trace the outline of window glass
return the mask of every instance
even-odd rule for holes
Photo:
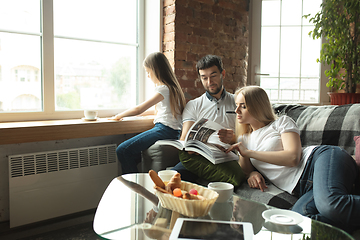
[[[302,0],[282,0],[281,13],[281,22],[283,26],[296,25],[301,25],[302,17]]]
[[[315,13],[320,9],[321,0],[262,0],[261,43],[261,66],[260,73],[269,75],[260,76],[260,86],[264,88],[269,95],[272,102],[295,103],[318,103],[320,91],[320,64],[315,61],[319,57],[321,45],[321,39],[314,40],[307,35],[313,28],[306,19],[301,16],[311,13]]]
[[[19,112],[42,111],[42,79],[41,74],[42,70],[41,65],[41,40],[42,34],[40,31],[41,27],[40,14],[41,5],[39,0],[0,0],[0,112]]]
[[[40,0],[0,0],[0,30],[6,30],[20,32],[36,33],[40,33],[40,11],[41,9],[40,4]]]
[[[262,39],[266,39],[265,41],[261,41],[261,56],[260,63],[262,67],[261,71],[264,73],[269,74],[273,77],[278,76],[279,72],[279,68],[280,44],[280,27],[262,27]]]
[[[136,43],[136,34],[137,30],[136,26],[137,22],[137,14],[136,14],[137,1],[133,0],[100,0],[54,0],[54,35],[57,36],[73,37],[78,38],[109,41],[114,42],[130,43],[131,44]],[[79,13],[81,13],[81,17],[79,17]]]
[[[133,106],[136,102],[137,42],[137,13],[137,1],[119,0],[94,1],[85,0],[81,1],[61,0],[54,0],[54,49],[56,110],[74,110],[91,108],[96,109],[112,109]],[[81,11],[81,17],[78,16]]]
[[[56,106],[56,110],[67,110],[86,109],[90,108],[97,109],[103,109],[120,108],[125,105],[130,106],[136,102],[136,71],[136,47],[112,44],[63,39],[55,39],[55,78]]]
[[[300,64],[301,42],[301,27],[282,27],[281,30],[280,64],[280,77],[299,77],[300,71]],[[314,64],[317,65],[315,60]]]
[[[280,0],[263,0],[262,3],[262,26],[280,25]]]
[[[301,63],[301,73],[302,77],[316,77],[320,75],[320,68],[319,64],[314,64],[314,63],[319,56],[320,50],[321,50],[321,46],[318,41],[316,41],[309,37],[308,34],[313,28],[314,27],[303,27],[302,42],[302,51],[301,56],[302,54]]]

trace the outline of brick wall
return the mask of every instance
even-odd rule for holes
[[[175,73],[188,99],[191,99],[199,96],[205,91],[201,83],[197,81],[196,62],[202,57],[208,54],[214,54],[222,57],[226,74],[224,81],[224,85],[227,91],[234,92],[237,87],[244,86],[247,80],[249,33],[249,0],[164,0],[164,20],[163,51],[175,68]]]

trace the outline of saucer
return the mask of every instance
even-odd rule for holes
[[[96,121],[100,118],[97,117],[93,119],[87,119],[84,117],[80,119],[84,120],[82,121]]]
[[[303,220],[303,216],[296,212],[288,210],[278,209],[271,209],[264,211],[262,214],[263,218],[268,221],[276,224],[285,225],[296,225],[302,222]]]

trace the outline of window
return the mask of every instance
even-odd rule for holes
[[[0,66],[1,70],[0,95],[0,102],[2,102],[2,107],[0,111],[5,112],[30,111],[42,111],[42,106],[41,101],[42,97],[41,90],[42,88],[41,81],[34,81],[35,71],[41,68],[41,35],[42,37],[40,22],[41,5],[39,0],[17,1],[10,1],[0,0]]]
[[[126,104],[130,106],[136,104],[136,93],[137,53],[138,48],[137,31],[137,1],[115,0],[100,1],[78,0],[54,0],[54,36],[55,94],[56,99],[55,110],[98,109],[105,109],[118,108],[122,105]],[[81,18],[78,17],[81,11]]]
[[[263,0],[252,9],[261,8],[261,19],[253,27],[259,28],[258,32],[262,38],[257,45],[260,50],[259,59],[255,60],[254,77],[253,77],[255,84],[259,85],[266,90],[272,102],[291,103],[300,103],[317,104],[324,101],[320,96],[321,89],[323,85],[321,65],[315,61],[319,57],[321,46],[321,40],[313,40],[308,34],[314,27],[302,16],[308,14],[314,14],[319,11],[322,0]]]
[[[99,110],[99,115],[104,117],[113,115],[144,100],[145,93],[144,74],[142,66],[142,60],[146,54],[155,51],[159,51],[160,27],[160,5],[154,4],[145,8],[144,0],[131,1],[122,0],[0,0],[0,121],[38,120],[45,119],[82,118],[84,109],[94,109]],[[151,21],[159,26],[152,25],[153,33],[145,39],[159,43],[146,48],[144,43],[145,34],[150,34],[145,29],[145,12],[147,19],[156,19]]]

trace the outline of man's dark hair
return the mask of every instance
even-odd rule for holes
[[[206,55],[197,62],[196,66],[198,75],[200,75],[199,72],[199,70],[207,69],[208,68],[215,66],[219,69],[220,73],[223,71],[223,65],[222,61],[220,57],[216,55]]]

